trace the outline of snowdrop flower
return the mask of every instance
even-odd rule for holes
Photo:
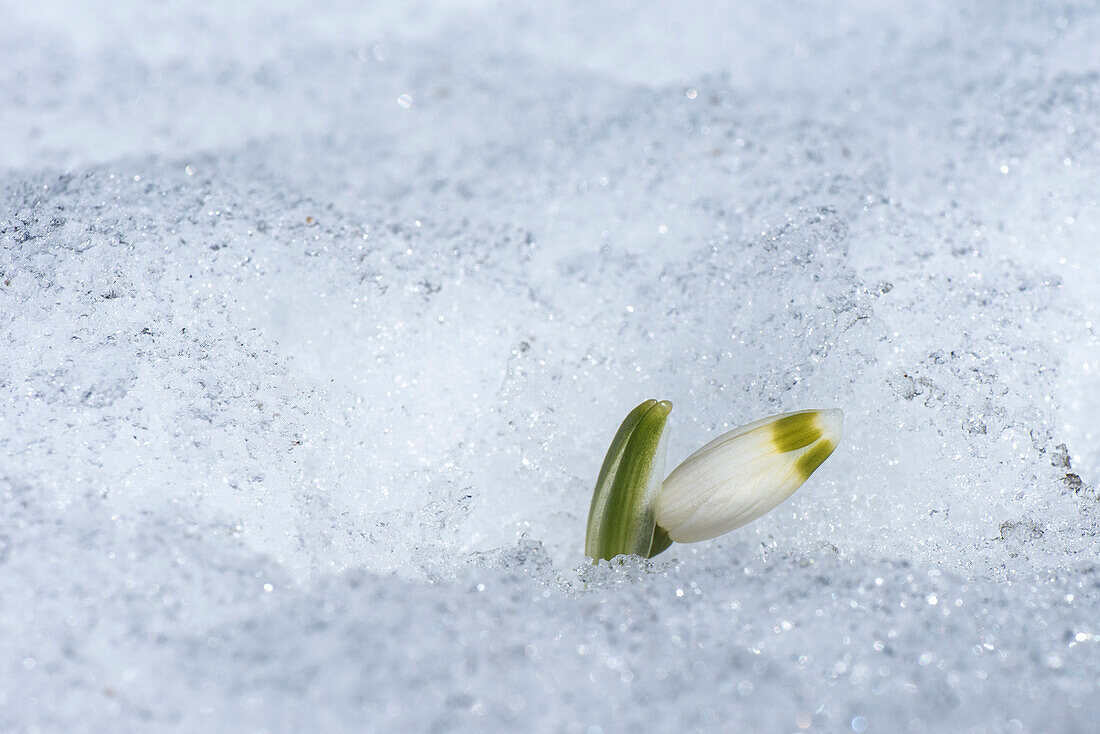
[[[664,482],[656,504],[656,522],[674,542],[689,543],[717,537],[744,525],[770,511],[793,494],[832,453],[841,437],[843,420],[841,410],[811,410],[784,414],[760,420],[730,431],[699,449],[673,470]]]
[[[628,415],[609,449],[593,497],[586,539],[586,554],[593,558],[611,558],[622,553],[651,557],[665,550],[672,542],[696,542],[716,537],[746,524],[775,508],[797,490],[834,450],[841,439],[843,419],[841,410],[806,410],[774,416],[732,430],[694,452],[660,484],[664,461],[667,419],[672,404],[649,399]]]

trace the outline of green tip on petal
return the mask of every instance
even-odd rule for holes
[[[773,442],[777,451],[783,453],[800,449],[817,441],[822,435],[822,430],[818,424],[816,411],[791,414],[777,419],[771,426]]]
[[[803,481],[809,478],[818,467],[832,454],[837,445],[828,440],[823,440],[814,446],[797,460],[796,465],[796,469],[799,473]]]

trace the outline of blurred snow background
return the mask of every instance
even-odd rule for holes
[[[748,3],[82,3],[0,2],[0,731],[615,731],[1090,732],[1100,716],[1100,433],[1100,179],[1100,7],[1094,2]],[[711,543],[675,547],[651,564],[586,567],[580,551],[592,482],[620,418],[647,396],[674,401],[669,467],[720,432],[773,411],[842,406],[847,430],[840,449],[790,502],[748,527]]]

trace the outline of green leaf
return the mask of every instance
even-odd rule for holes
[[[634,408],[623,421],[606,453],[597,481],[590,506],[586,533],[585,552],[588,557],[598,558],[598,545],[600,524],[609,498],[611,494],[612,485],[626,447],[627,442],[641,418],[657,401],[650,398]]]
[[[609,448],[594,491],[586,535],[586,556],[609,559],[622,554],[649,556],[654,537],[656,496],[662,485],[666,443],[666,424],[673,405],[666,401],[647,400],[628,414]]]

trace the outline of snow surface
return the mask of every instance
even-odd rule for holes
[[[1096,732],[1100,717],[1100,344],[1100,6],[1095,2],[741,3],[417,2],[9,2],[0,11],[0,732],[134,731],[945,732]],[[734,534],[643,561],[587,566],[582,557],[585,514],[602,455],[624,414],[648,396],[674,401],[669,467],[727,428],[786,409],[843,407],[847,424],[841,448],[787,504]]]

